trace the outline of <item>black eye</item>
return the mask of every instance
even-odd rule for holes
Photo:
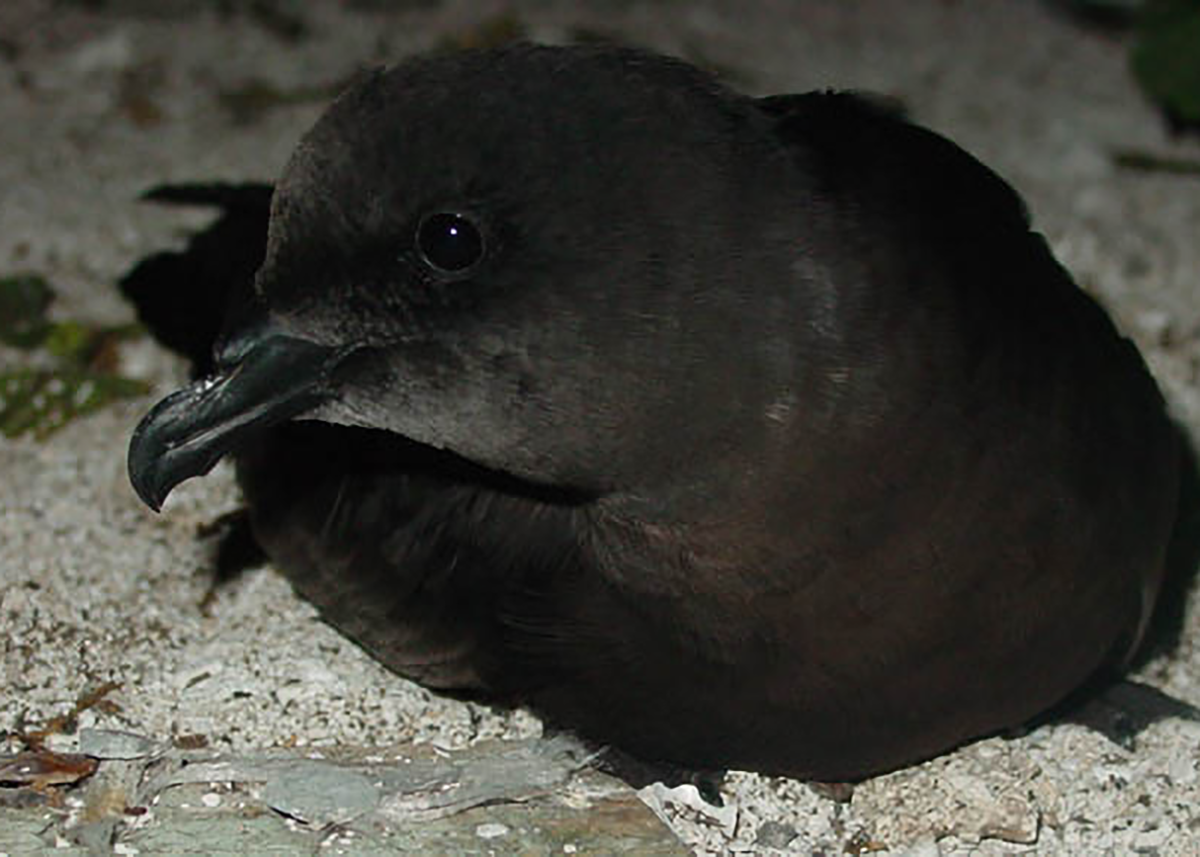
[[[484,256],[485,244],[482,233],[472,220],[460,213],[440,212],[425,216],[418,225],[416,235],[416,248],[425,263],[442,273],[457,274],[468,270],[477,264]]]

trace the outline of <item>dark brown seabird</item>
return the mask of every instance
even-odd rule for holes
[[[856,778],[932,756],[963,741],[1028,721],[1136,647],[1154,603],[1176,514],[1180,452],[1161,397],[1139,354],[1055,261],[1007,184],[953,144],[853,95],[824,93],[756,99],[734,93],[682,62],[617,48],[522,46],[413,60],[355,83],[304,137],[273,194],[265,258],[249,291],[233,294],[210,376],[164,399],[137,427],[129,452],[135,489],[156,510],[175,484],[232,455],[261,545],[323,615],[392,669],[433,687],[528,703],[552,721],[645,758],[704,768],[732,767],[830,780]]]

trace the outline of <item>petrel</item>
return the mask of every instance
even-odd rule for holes
[[[529,705],[556,724],[650,760],[833,780],[858,778],[933,756],[966,740],[1024,723],[1134,651],[1154,604],[1176,515],[1181,452],[1161,396],[1136,349],[1055,260],[1010,186],[953,143],[856,94],[829,92],[756,98],[735,93],[687,63],[616,46],[516,46],[414,59],[356,80],[303,138],[270,196],[269,226],[248,254],[261,264],[251,282],[224,285],[211,373],[155,405],[133,434],[128,465],[135,491],[156,510],[176,484],[232,457],[260,545],[325,618],[393,670],[436,688]]]

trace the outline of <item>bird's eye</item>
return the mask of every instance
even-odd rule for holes
[[[440,212],[425,216],[418,225],[416,235],[416,248],[424,262],[439,272],[447,274],[461,274],[475,266],[484,256],[485,242],[481,230],[469,217],[458,213]]]

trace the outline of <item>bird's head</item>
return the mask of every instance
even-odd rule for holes
[[[525,480],[594,495],[616,490],[637,491],[694,468],[698,450],[716,461],[731,455],[788,393],[798,325],[788,245],[796,234],[785,159],[750,100],[729,93],[690,66],[626,50],[522,47],[417,60],[364,78],[342,95],[299,144],[273,196],[266,256],[246,305],[232,311],[216,348],[217,374],[166,397],[138,426],[130,447],[130,476],[140,496],[156,509],[178,482],[206,471],[250,433],[291,418],[384,429]]]

